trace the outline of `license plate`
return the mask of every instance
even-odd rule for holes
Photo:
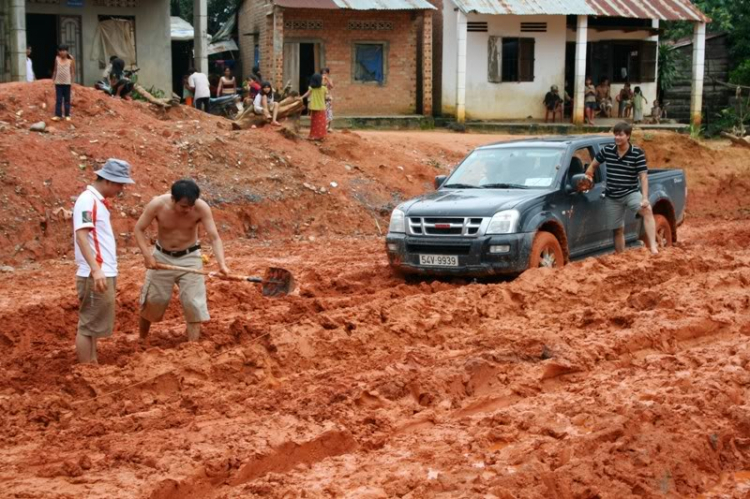
[[[420,265],[427,266],[454,267],[458,267],[459,265],[458,256],[440,255],[419,255]]]

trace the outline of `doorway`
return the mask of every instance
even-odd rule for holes
[[[284,47],[284,70],[283,74],[284,86],[288,83],[291,85],[291,89],[297,91],[301,94],[307,91],[309,84],[310,77],[322,68],[323,62],[322,43],[313,41],[302,41],[298,42],[285,42]]]
[[[58,45],[65,44],[69,46],[69,52],[76,61],[76,82],[83,83],[83,64],[81,34],[81,16],[54,15],[48,14],[26,14],[27,32],[27,45],[32,46],[32,65],[37,79],[51,78],[54,68],[55,59]]]
[[[27,26],[27,46],[32,46],[32,61],[33,69],[37,79],[46,79],[51,78],[53,72],[59,37],[58,28],[58,20],[56,15],[40,14],[27,14],[26,18]]]

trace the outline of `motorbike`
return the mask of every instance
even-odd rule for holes
[[[242,93],[236,93],[238,94],[226,95],[209,99],[209,113],[215,115],[225,117],[232,120],[243,110],[242,97]]]
[[[120,97],[124,97],[131,94],[135,85],[134,78],[136,74],[141,68],[136,68],[134,69],[128,69],[124,70],[120,83],[122,89],[120,92]],[[96,89],[101,91],[110,96],[115,96],[115,91],[112,87],[108,78],[103,78],[94,85]]]

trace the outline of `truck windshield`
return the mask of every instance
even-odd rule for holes
[[[551,186],[554,181],[560,166],[563,149],[546,148],[520,147],[515,148],[480,149],[473,152],[458,168],[445,184],[443,188],[454,188],[543,189]]]

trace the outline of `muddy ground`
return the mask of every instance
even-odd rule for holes
[[[389,497],[608,498],[649,497],[746,497],[750,492],[750,291],[750,153],[721,142],[702,143],[671,134],[637,134],[653,166],[686,168],[689,187],[688,212],[677,246],[651,258],[642,250],[584,260],[559,270],[532,270],[513,280],[483,282],[427,280],[404,282],[389,273],[381,236],[391,204],[428,188],[434,172],[443,172],[474,146],[507,137],[411,132],[336,134],[322,147],[286,138],[271,130],[229,132],[220,120],[193,114],[162,117],[138,103],[132,110],[79,89],[82,106],[105,106],[154,131],[123,138],[92,111],[94,123],[32,135],[7,100],[0,143],[3,262],[17,268],[0,276],[0,345],[0,497],[91,498]],[[285,266],[297,276],[299,293],[283,299],[264,298],[250,285],[213,281],[208,284],[211,318],[199,343],[186,343],[181,313],[175,303],[144,347],[137,339],[138,297],[145,270],[128,237],[141,204],[176,176],[192,174],[205,183],[227,243],[230,267],[246,273],[260,273],[268,266]],[[118,201],[121,260],[116,333],[100,343],[100,366],[75,366],[73,342],[77,317],[68,221],[47,214],[68,207],[96,164],[112,151],[124,155],[136,136],[150,145],[131,154],[138,185]],[[235,145],[219,151],[234,162],[253,157],[251,168],[230,167],[205,155],[206,136],[179,135],[189,125]],[[190,165],[168,154],[184,140],[193,141]],[[241,197],[243,191],[262,192],[262,199]],[[26,161],[16,145],[26,146]]]

